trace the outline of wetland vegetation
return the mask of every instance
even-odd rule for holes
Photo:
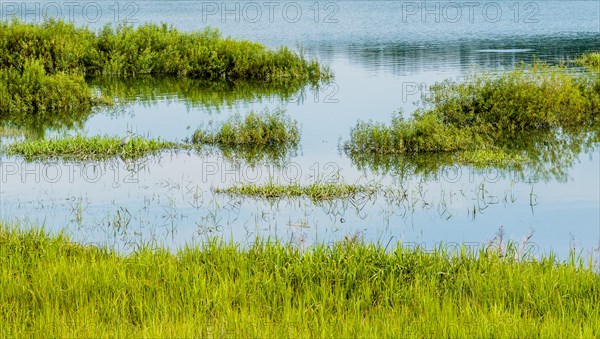
[[[0,116],[17,112],[36,114],[52,111],[69,111],[86,110],[96,104],[111,102],[110,91],[106,94],[94,93],[85,79],[104,77],[128,78],[142,76],[167,76],[220,82],[253,81],[268,83],[279,83],[293,91],[308,83],[316,85],[332,78],[332,73],[315,60],[310,60],[286,47],[271,50],[261,44],[222,37],[217,30],[208,28],[200,32],[182,32],[166,25],[144,24],[136,28],[123,25],[114,28],[109,25],[97,32],[62,21],[48,20],[40,24],[28,24],[16,20],[0,22]]]
[[[403,158],[419,160],[420,156],[438,155],[448,163],[472,164],[478,166],[492,165],[507,166],[525,164],[540,157],[547,159],[549,154],[558,154],[566,148],[565,144],[575,148],[591,146],[598,141],[600,102],[600,77],[595,73],[576,74],[564,67],[535,63],[531,65],[522,64],[514,70],[498,74],[484,73],[473,73],[462,82],[447,81],[433,85],[429,94],[423,98],[423,105],[407,120],[400,113],[394,114],[390,125],[361,121],[352,129],[350,139],[342,145],[346,153],[360,164],[377,164],[401,154]]]
[[[465,248],[450,250],[442,246],[434,250],[364,243],[355,237],[335,244],[319,245],[303,251],[291,246],[269,241],[260,241],[245,247],[213,239],[198,247],[186,247],[175,254],[159,249],[141,247],[126,256],[110,250],[73,243],[64,235],[52,236],[41,229],[27,230],[3,222],[0,226],[0,298],[4,311],[0,315],[0,335],[13,337],[42,333],[53,336],[225,336],[243,333],[253,336],[329,337],[334,336],[420,337],[559,336],[593,337],[598,335],[597,320],[600,316],[600,276],[592,271],[586,259],[573,256],[568,261],[560,262],[551,254],[537,259],[517,255],[517,245],[493,243],[477,250]]]
[[[224,157],[237,161],[242,160],[252,165],[256,164],[264,160],[277,164],[283,163],[297,148],[300,141],[300,130],[296,121],[292,119],[281,109],[277,109],[272,112],[267,109],[260,112],[251,111],[243,117],[239,114],[235,114],[219,125],[197,129],[191,138],[191,143],[198,145],[213,145],[220,149]]]
[[[591,53],[586,53],[576,59],[576,62],[582,65],[587,66],[596,67],[600,67],[600,52],[589,52]]]
[[[304,186],[297,184],[292,184],[284,185],[271,182],[262,185],[246,184],[225,188],[214,188],[214,192],[234,195],[238,195],[270,199],[289,198],[306,197],[315,202],[329,200],[351,198],[359,195],[368,197],[378,192],[381,188],[377,185],[361,185],[341,183],[316,183]]]
[[[129,159],[140,158],[147,155],[155,154],[164,150],[179,148],[178,144],[158,139],[145,139],[137,136],[131,137],[126,144],[121,145],[123,139],[112,137],[86,137],[79,135],[78,136],[62,138],[29,140],[17,141],[6,146],[6,153],[9,155],[15,155],[22,156],[25,160],[53,159],[60,158],[81,161],[91,161],[107,159],[112,157],[119,156],[124,159]]]

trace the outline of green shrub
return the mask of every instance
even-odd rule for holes
[[[88,110],[100,100],[93,96],[82,75],[70,75],[62,72],[51,74],[47,74],[42,61],[35,59],[25,60],[21,70],[13,69],[0,69],[0,116],[13,114],[28,113],[42,114],[49,111],[61,112],[79,110]]]
[[[261,146],[280,145],[297,145],[300,138],[300,133],[296,122],[285,116],[283,110],[278,110],[272,113],[266,110],[261,113],[256,113],[252,111],[243,118],[238,114],[232,116],[215,131],[200,129],[196,130],[192,137],[192,142],[199,144],[207,144],[229,146]]]

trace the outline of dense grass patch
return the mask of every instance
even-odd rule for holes
[[[536,63],[530,66],[521,65],[512,71],[496,75],[485,73],[472,73],[464,82],[456,83],[445,81],[432,87],[431,94],[424,99],[424,105],[409,119],[405,119],[399,114],[395,115],[390,125],[370,122],[360,122],[351,130],[351,139],[344,144],[344,148],[351,157],[363,157],[368,154],[387,155],[456,152],[456,161],[482,164],[492,161],[503,163],[518,162],[528,158],[527,147],[520,148],[516,140],[525,140],[531,133],[545,133],[544,138],[562,135],[569,137],[591,130],[596,132],[600,118],[600,78],[594,74],[572,74],[564,66],[552,66]]]
[[[267,83],[281,83],[296,90],[309,83],[316,85],[332,77],[332,73],[316,61],[306,59],[303,54],[296,53],[286,47],[273,50],[257,43],[222,37],[218,31],[208,28],[201,32],[182,32],[166,25],[144,24],[137,27],[121,26],[114,28],[109,25],[97,32],[62,21],[49,20],[39,24],[28,24],[16,20],[0,22],[0,116],[16,111],[21,111],[31,114],[52,112],[84,110],[96,103],[110,101],[101,97],[93,98],[91,90],[84,80],[93,77],[113,77],[164,76],[223,82],[248,81]]]
[[[244,117],[238,114],[229,117],[225,122],[212,128],[201,128],[196,130],[191,138],[191,143],[198,145],[212,145],[218,147],[225,157],[233,161],[244,161],[254,166],[264,160],[277,164],[281,164],[297,149],[300,139],[300,132],[297,122],[286,116],[284,110],[278,110],[271,112],[266,109],[258,113],[252,111]]]
[[[170,142],[159,140],[149,140],[138,137],[132,137],[126,145],[120,146],[122,138],[96,136],[97,137],[91,137],[78,136],[58,139],[44,139],[20,141],[9,144],[6,148],[7,155],[16,155],[21,156],[28,160],[36,159],[63,158],[82,161],[89,160],[98,160],[118,156],[125,158],[139,158],[151,154],[155,154],[163,150],[176,148],[177,144]]]
[[[49,236],[40,231],[20,231],[0,223],[0,324],[0,335],[4,337],[36,336],[85,337],[109,336],[190,337],[196,336],[311,337],[594,337],[599,335],[600,303],[600,276],[576,261],[560,263],[551,256],[536,260],[529,259],[517,261],[510,255],[500,255],[493,251],[483,251],[474,254],[468,251],[451,252],[440,249],[430,252],[420,249],[398,247],[389,251],[380,246],[351,241],[311,248],[303,252],[288,246],[260,242],[247,248],[215,241],[198,248],[186,248],[174,254],[158,249],[141,249],[127,256],[103,249],[78,245],[61,236]]]
[[[299,142],[300,134],[297,123],[285,115],[283,110],[279,110],[272,112],[266,110],[260,113],[256,113],[252,111],[244,117],[238,114],[232,116],[215,130],[197,129],[192,137],[192,142],[199,144],[205,144],[231,146],[257,146],[284,145],[286,144],[295,145]]]
[[[20,70],[13,68],[4,69],[0,68],[0,117],[14,115],[35,113],[41,115],[51,112],[58,114],[71,111],[89,111],[93,105],[106,101],[92,95],[92,92],[81,75],[71,75],[63,72],[48,74],[43,65],[42,61],[35,59],[26,59]]]
[[[261,185],[249,184],[244,184],[237,186],[225,188],[214,188],[215,193],[223,193],[233,195],[238,195],[270,199],[285,198],[307,197],[313,201],[319,201],[348,198],[358,195],[373,195],[378,191],[378,187],[371,185],[358,185],[339,183],[315,183],[310,185],[304,186],[297,184],[282,185],[271,182]]]
[[[600,52],[591,52],[583,55],[576,59],[576,62],[580,64],[585,66],[600,67]]]
[[[63,21],[48,20],[41,24],[29,24],[16,20],[0,23],[0,68],[10,68],[19,69],[26,62],[33,59],[40,60],[49,74],[64,72],[68,74],[80,74],[86,76],[118,76],[163,75],[180,76],[208,80],[234,80],[238,79],[268,81],[276,81],[292,79],[316,82],[332,77],[329,70],[321,66],[314,60],[309,60],[285,47],[273,51],[258,43],[223,38],[217,30],[208,28],[200,32],[182,32],[170,26],[147,23],[136,27],[122,25],[115,28],[107,25],[97,33]]]

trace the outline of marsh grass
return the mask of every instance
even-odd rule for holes
[[[512,71],[494,75],[487,73],[471,73],[464,82],[456,83],[448,81],[436,84],[431,89],[431,94],[423,99],[423,106],[416,111],[410,119],[406,119],[399,113],[394,115],[390,124],[360,121],[351,131],[351,138],[342,146],[351,157],[364,157],[370,155],[397,155],[454,152],[456,162],[481,164],[492,163],[508,164],[526,160],[525,150],[514,146],[516,139],[525,139],[532,134],[544,134],[543,139],[553,138],[556,134],[566,136],[563,141],[586,132],[598,130],[600,106],[600,77],[594,74],[573,74],[565,66],[549,66],[538,62],[531,65],[522,64]]]
[[[592,52],[584,54],[576,59],[575,62],[581,65],[586,66],[596,67],[600,67],[600,52]]]
[[[191,138],[191,142],[198,145],[206,144],[218,146],[228,157],[239,157],[250,160],[255,159],[270,158],[279,159],[284,158],[287,154],[296,149],[300,140],[300,131],[296,121],[285,115],[285,111],[280,109],[272,112],[266,109],[258,114],[253,111],[243,117],[238,114],[229,117],[225,122],[213,129],[197,129]]]
[[[82,75],[71,75],[61,72],[53,74],[48,74],[40,60],[34,59],[27,59],[19,70],[13,68],[5,69],[0,69],[0,118],[7,115],[32,114],[41,115],[52,112],[62,113],[76,111],[89,111],[94,105],[111,103],[107,99],[93,95]]]
[[[6,146],[6,154],[14,156],[21,156],[27,160],[62,158],[72,160],[84,161],[91,160],[101,160],[117,156],[128,159],[140,158],[147,155],[156,154],[164,150],[178,148],[176,143],[152,139],[148,140],[140,137],[132,137],[126,145],[120,147],[121,138],[111,137],[92,137],[77,136],[57,139],[44,139],[17,141]]]
[[[599,336],[600,302],[600,276],[576,258],[563,262],[550,255],[538,259],[526,258],[515,260],[513,255],[500,254],[492,248],[475,251],[464,248],[448,250],[443,245],[431,250],[398,246],[394,248],[349,239],[339,243],[315,246],[302,252],[290,246],[261,240],[247,247],[212,240],[199,247],[187,247],[173,254],[161,249],[142,247],[126,256],[108,249],[74,244],[65,236],[51,236],[42,230],[20,230],[3,222],[0,226],[0,324],[0,335],[4,337],[40,336],[73,337],[121,336],[176,337],[221,337],[225,336],[280,337],[589,337]],[[503,252],[510,252],[515,248],[508,245]]]
[[[358,196],[356,195],[367,196],[372,196],[381,189],[376,185],[360,185],[341,183],[315,183],[304,186],[297,184],[288,184],[284,185],[270,182],[268,183],[259,185],[251,184],[246,184],[225,188],[213,188],[214,193],[247,196],[267,199],[294,198],[305,197],[315,202],[338,199],[343,199]]]
[[[203,31],[183,32],[163,24],[144,23],[136,27],[124,25],[113,27],[107,25],[97,33],[85,27],[77,27],[72,23],[50,19],[40,24],[25,23],[15,20],[0,22],[0,69],[18,69],[29,60],[39,59],[49,74],[65,73],[92,76],[113,76],[126,77],[144,75],[159,75],[180,76],[208,80],[239,80],[276,81],[292,79],[315,83],[331,78],[331,72],[316,61],[306,59],[303,54],[296,53],[285,47],[273,50],[258,43],[222,37],[216,29],[207,28]]]
[[[37,114],[52,112],[87,110],[92,106],[112,102],[107,95],[93,96],[90,88],[84,79],[103,77],[128,78],[142,76],[163,76],[222,82],[246,81],[279,84],[290,89],[298,89],[309,83],[315,86],[332,78],[331,71],[314,60],[309,60],[301,53],[297,53],[284,46],[273,51],[258,43],[222,37],[216,29],[208,28],[200,32],[182,32],[170,26],[146,23],[136,27],[121,25],[115,28],[108,24],[97,33],[85,27],[77,27],[72,23],[51,19],[39,24],[21,22],[16,18],[11,21],[0,21],[0,116],[16,111]]]

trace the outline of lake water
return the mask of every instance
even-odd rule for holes
[[[597,146],[574,154],[574,159],[548,165],[548,173],[491,169],[482,170],[466,166],[441,166],[432,173],[403,173],[358,166],[338,149],[358,120],[389,121],[392,113],[401,109],[408,115],[431,84],[448,79],[459,79],[475,69],[499,71],[536,58],[555,64],[600,47],[600,3],[596,1],[490,1],[460,2],[438,1],[298,1],[274,2],[148,1],[118,2],[113,1],[48,3],[1,2],[2,20],[15,15],[25,21],[40,21],[43,15],[58,16],[97,28],[109,22],[165,22],[183,30],[203,29],[207,25],[218,27],[224,35],[257,41],[272,47],[301,45],[305,53],[332,67],[336,80],[320,88],[268,88],[259,84],[217,86],[166,79],[142,79],[109,84],[93,83],[100,91],[112,85],[127,94],[122,106],[48,126],[4,129],[4,139],[75,134],[124,136],[128,129],[144,136],[182,141],[198,127],[220,122],[233,114],[282,107],[301,125],[302,139],[299,150],[283,163],[251,163],[226,157],[215,151],[166,153],[137,163],[116,159],[103,163],[28,162],[2,155],[0,198],[2,219],[40,225],[55,231],[62,229],[81,242],[108,245],[127,252],[143,241],[174,248],[218,236],[248,244],[258,237],[278,238],[302,246],[358,235],[367,241],[394,244],[399,241],[434,249],[440,242],[485,247],[502,227],[505,239],[519,241],[534,231],[526,250],[536,254],[554,252],[564,258],[573,248],[578,253],[600,257],[600,157]],[[372,196],[317,204],[305,199],[270,201],[214,195],[210,189],[245,182],[286,181],[307,182],[341,180],[348,182],[377,182],[396,189],[398,196]]]

